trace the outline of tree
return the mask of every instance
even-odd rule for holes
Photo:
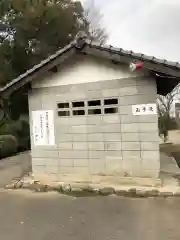
[[[97,39],[103,43],[107,36],[104,29],[102,28],[101,23],[102,16],[98,9],[94,7],[85,11],[80,2],[75,2],[71,0],[1,0],[0,5],[0,81],[0,85],[3,85],[13,78],[21,74],[31,67],[55,52],[73,40],[76,35],[79,31],[83,31],[88,35],[90,39]]]
[[[74,2],[70,0],[2,0],[0,2],[0,86],[6,84],[7,82],[21,74],[31,67],[63,47],[71,41],[72,41],[79,31],[83,31],[84,32],[93,39],[100,39],[101,42],[105,40],[104,30],[101,31],[101,26],[97,23],[97,29],[94,22],[88,18],[80,2]],[[22,101],[17,100],[25,97],[18,91],[14,96],[9,97],[7,114],[9,114],[9,105],[17,117],[20,103],[22,106]],[[98,13],[96,10],[96,16],[98,16],[98,22],[100,19]]]
[[[2,0],[0,6],[0,23],[1,21],[0,36],[1,41],[0,50],[0,84],[4,83],[22,73],[48,56],[70,42],[80,30],[88,32],[88,25],[84,15],[82,5],[78,2],[73,2],[69,0]]]
[[[6,84],[7,82],[21,74],[31,67],[55,52],[71,41],[80,30],[88,31],[87,25],[82,6],[79,2],[74,3],[70,0],[1,0],[0,3],[0,86]],[[22,107],[22,92],[17,92],[15,95],[8,99],[8,102],[0,103],[4,110],[7,117],[12,108],[18,117],[19,111]],[[21,108],[19,108],[19,104],[21,104]]]
[[[179,87],[176,87],[173,91],[166,96],[158,95],[157,101],[157,105],[159,120],[159,135],[164,137],[163,138],[164,142],[166,142],[168,138],[168,130],[174,129],[177,128],[177,123],[173,117],[171,115],[172,110],[172,106],[174,102],[175,99],[177,99],[179,91]]]
[[[97,40],[101,43],[104,43],[107,39],[108,35],[104,27],[102,27],[103,25],[102,21],[103,19],[103,15],[98,7],[95,6],[94,0],[90,0],[92,1],[89,1],[89,5],[86,9],[84,13],[85,17],[86,21],[87,19],[88,30],[88,34],[90,39],[93,40]]]
[[[166,116],[170,117],[171,113],[172,105],[175,97],[177,93],[175,93],[174,91],[170,93],[166,96],[158,95],[157,101],[158,105],[157,103],[158,108],[158,112],[160,116],[166,115]]]

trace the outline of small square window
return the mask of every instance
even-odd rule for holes
[[[118,113],[118,108],[105,108],[104,113],[107,114],[113,114]]]
[[[67,102],[65,103],[59,103],[57,104],[58,108],[69,108],[69,103]]]
[[[118,103],[118,99],[117,98],[115,99],[108,99],[104,100],[104,105],[117,105]]]
[[[72,102],[72,107],[75,108],[84,107],[85,105],[84,101],[80,101],[78,102]]]
[[[74,110],[73,113],[74,116],[80,116],[85,115],[85,110]]]
[[[93,101],[88,101],[88,106],[93,106],[91,107],[96,106],[101,106],[101,100],[91,100]]]
[[[88,111],[88,115],[100,115],[101,113],[101,109],[89,109]]]
[[[70,116],[70,111],[58,111],[58,115],[59,117]]]

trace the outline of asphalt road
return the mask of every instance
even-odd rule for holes
[[[58,193],[31,193],[24,190],[19,191],[14,190],[10,191],[0,190],[0,237],[4,240],[66,240],[86,240],[90,239],[97,240],[170,240],[180,240],[180,228],[179,224],[180,214],[180,199],[176,198],[164,199],[138,199],[124,198],[112,196],[108,197],[95,197],[77,198],[58,195]]]

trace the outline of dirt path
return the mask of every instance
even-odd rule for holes
[[[13,179],[15,179],[19,178],[30,171],[31,171],[31,161],[30,154],[29,152],[25,152],[5,159],[0,160],[0,188],[4,187],[5,185],[10,183]]]

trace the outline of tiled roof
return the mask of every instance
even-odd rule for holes
[[[143,61],[143,68],[165,75],[170,76],[174,79],[180,81],[180,62],[173,62],[151,56],[145,55],[141,53],[135,53],[132,51],[128,51],[121,48],[116,48],[109,45],[105,45],[88,40],[85,35],[80,34],[76,39],[69,44],[63,48],[57,51],[57,52],[25,72],[25,73],[17,77],[0,89],[0,94],[3,94],[10,89],[14,89],[10,91],[14,91],[29,82],[34,78],[34,74],[39,72],[42,69],[51,63],[55,65],[55,60],[60,60],[65,61],[68,57],[72,56],[75,52],[79,52],[87,54],[101,57],[109,59],[115,62],[120,62],[129,64],[134,61]]]
[[[156,64],[163,64],[165,66],[176,68],[179,70],[180,70],[180,62],[166,61],[168,60],[157,58],[153,56],[146,55],[142,53],[136,53],[132,51],[125,50],[121,48],[116,48],[112,46],[108,45],[108,46],[101,45],[97,43],[94,43],[90,41],[86,40],[86,43],[90,45],[93,48],[95,48],[111,52],[112,53],[116,53],[120,55],[121,56],[126,56],[139,59],[139,60],[144,61],[151,61]]]

